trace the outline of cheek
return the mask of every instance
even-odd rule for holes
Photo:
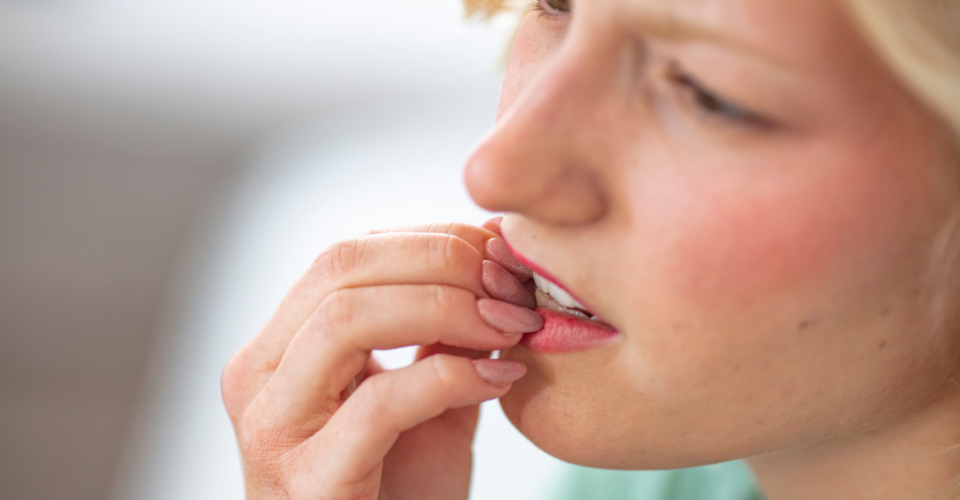
[[[713,417],[743,423],[741,408],[769,405],[769,411],[750,415],[755,430],[781,422],[781,428],[770,435],[811,435],[810,422],[841,421],[840,414],[883,407],[874,403],[901,390],[893,385],[916,381],[900,373],[897,380],[886,380],[892,363],[905,370],[919,360],[929,362],[933,353],[916,351],[915,328],[923,322],[925,306],[914,296],[926,277],[931,245],[944,218],[945,207],[932,200],[944,198],[916,162],[810,153],[798,159],[743,165],[717,163],[697,170],[673,161],[674,168],[648,172],[638,202],[634,230],[642,237],[631,243],[641,256],[643,279],[632,285],[632,297],[643,306],[644,317],[631,320],[635,352],[648,363],[648,381],[645,386],[665,405],[684,409],[693,399],[715,410]]]
[[[657,171],[644,181],[644,198],[638,206],[638,233],[644,234],[645,243],[641,243],[657,282],[674,291],[676,299],[706,307],[745,306],[762,299],[807,290],[829,290],[862,285],[879,270],[912,264],[923,255],[909,255],[925,228],[921,204],[922,186],[897,168],[846,167],[833,169],[813,169],[798,165],[775,165],[776,172],[759,164],[753,174],[745,173],[743,166],[711,166],[706,172],[684,175],[674,170]]]

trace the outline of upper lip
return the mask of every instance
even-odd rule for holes
[[[545,278],[551,282],[561,287],[566,291],[578,302],[586,307],[593,314],[594,309],[590,305],[589,303],[573,292],[563,282],[537,264],[533,262],[515,250],[508,240],[504,236],[504,241],[515,257],[523,264],[529,268],[534,272]]]

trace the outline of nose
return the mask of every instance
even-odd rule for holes
[[[610,208],[611,173],[606,152],[610,120],[610,82],[603,75],[612,72],[602,67],[605,58],[589,48],[567,39],[527,83],[522,75],[534,73],[530,66],[538,64],[526,51],[514,49],[508,68],[501,100],[501,114],[495,127],[472,153],[465,166],[465,181],[469,193],[480,206],[492,211],[518,213],[545,223],[558,224],[587,224],[602,218]],[[511,91],[518,86],[525,87],[518,92]]]

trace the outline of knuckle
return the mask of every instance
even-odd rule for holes
[[[447,262],[450,265],[456,265],[464,260],[462,254],[463,247],[461,245],[462,240],[451,236],[444,236],[442,243],[443,260]]]
[[[385,421],[384,417],[390,412],[392,405],[389,403],[395,391],[393,379],[387,374],[379,374],[365,381],[361,387],[365,389],[353,396],[358,398],[361,413],[365,418],[373,423],[377,423]]]
[[[429,288],[429,296],[427,300],[427,308],[430,315],[437,315],[448,314],[452,311],[462,310],[464,304],[466,300],[473,301],[473,296],[470,292],[455,287],[435,285]]]
[[[445,354],[440,354],[429,357],[427,360],[431,369],[434,380],[440,390],[445,392],[458,386],[457,382],[458,378],[458,366],[461,358]]]
[[[457,222],[438,222],[436,223],[430,223],[427,227],[427,231],[433,232],[447,234],[460,238],[466,231],[469,226],[465,224]]]
[[[353,267],[358,255],[360,245],[360,238],[339,241],[331,245],[322,251],[315,259],[310,268],[309,273],[323,280],[331,279],[343,273]]]
[[[438,266],[446,267],[450,267],[458,269],[468,267],[479,266],[481,261],[479,254],[475,249],[463,240],[454,236],[445,235],[435,235],[430,239],[429,252],[430,261],[434,263]]]
[[[439,311],[446,311],[453,301],[452,292],[448,287],[440,286],[432,286],[429,302],[429,307],[431,309],[431,314],[435,314]]]
[[[357,292],[353,289],[339,289],[330,293],[321,303],[317,310],[322,323],[327,327],[324,331],[332,333],[348,329],[355,321],[360,302]]]
[[[450,223],[447,232],[459,239],[466,245],[475,251],[479,251],[482,247],[487,231],[477,227],[462,223],[457,222]]]
[[[223,401],[229,415],[235,419],[243,410],[242,404],[250,382],[251,364],[249,347],[245,346],[233,356],[224,368],[221,374],[221,393]]]

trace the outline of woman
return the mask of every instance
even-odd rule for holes
[[[244,458],[248,498],[333,499],[450,499],[467,497],[477,403],[499,397],[507,416],[535,444],[560,459],[597,468],[636,470],[678,469],[745,458],[763,495],[771,499],[948,499],[960,470],[960,316],[960,140],[960,3],[953,0],[814,0],[540,0],[526,8],[508,65],[496,127],[474,151],[466,166],[467,188],[480,206],[508,214],[479,228],[453,224],[392,230],[342,242],[325,251],[290,291],[265,329],[229,362],[222,387]],[[370,350],[422,345],[415,365],[384,373],[369,356]],[[600,498],[603,481],[580,478],[580,498]],[[688,472],[680,481],[730,482]],[[752,484],[735,492],[742,499],[758,494]],[[476,7],[495,12],[500,2],[490,0]]]

